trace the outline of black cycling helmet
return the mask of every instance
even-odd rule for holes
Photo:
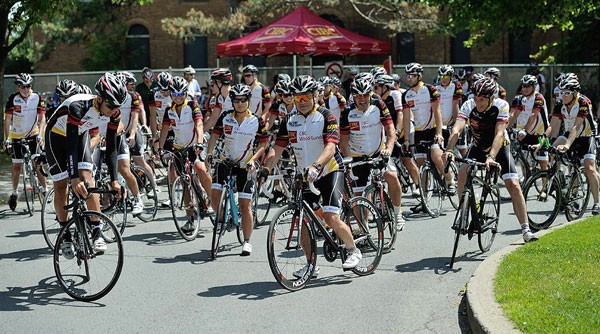
[[[580,91],[581,88],[580,83],[577,76],[573,73],[567,73],[561,81],[559,85],[558,86],[560,90]]]
[[[405,66],[405,73],[409,74],[410,73],[417,73],[422,74],[423,72],[423,68],[421,64],[414,62],[412,63],[410,63]]]
[[[392,78],[396,84],[400,84],[401,80],[401,79],[400,75],[399,75],[395,73],[391,75]]]
[[[55,91],[59,96],[64,97],[69,97],[75,94],[79,93],[79,86],[75,81],[68,79],[62,79],[57,85]]]
[[[564,72],[560,72],[555,75],[554,79],[557,84],[559,84],[563,78],[564,78],[565,74]]]
[[[500,77],[501,73],[499,69],[495,67],[490,67],[484,71],[484,75],[490,75],[497,79],[498,78]]]
[[[526,85],[535,86],[537,83],[537,79],[536,77],[532,75],[527,74],[522,77],[521,82],[522,85]]]
[[[211,74],[210,79],[214,81],[218,81],[224,84],[230,84],[233,80],[233,76],[230,70],[226,68],[221,68],[214,70]]]
[[[370,74],[374,77],[372,78],[376,78],[379,76],[383,75],[387,75],[387,71],[382,67],[375,67],[371,69]]]
[[[362,79],[363,80],[356,80],[355,79],[354,84],[351,88],[352,94],[362,95],[364,94],[368,94],[372,92],[372,86],[370,81]]]
[[[454,75],[454,68],[450,65],[441,65],[438,70],[438,74],[439,76],[450,75],[450,76]]]
[[[27,73],[20,73],[16,75],[15,76],[15,84],[21,85],[22,86],[31,85],[33,81],[33,79],[31,75]]]
[[[292,93],[291,86],[291,81],[287,81],[283,80],[284,81],[279,81],[275,86],[275,92],[276,94],[285,95],[289,95]]]
[[[247,65],[242,68],[242,73],[249,73],[247,72],[254,73],[259,73],[259,72],[256,66],[252,65]]]
[[[468,73],[467,72],[465,69],[459,69],[457,72],[456,76],[458,80],[465,80],[467,76]]]
[[[283,81],[287,81],[291,82],[291,78],[288,74],[284,73],[279,73],[277,76],[277,81],[279,82]]]
[[[394,82],[395,83],[392,77],[386,74],[385,75],[381,75],[375,78],[374,82],[379,85],[381,86],[385,86],[389,88],[394,86]]]
[[[84,84],[78,84],[79,91],[78,93],[82,94],[86,94],[93,95],[93,93],[90,87]]]
[[[169,87],[171,91],[171,93],[187,93],[189,84],[188,83],[184,78],[179,76],[174,76]]]
[[[475,82],[484,78],[486,78],[483,74],[479,73],[473,73],[471,77],[471,81],[474,82]]]
[[[112,109],[120,107],[125,102],[127,95],[127,90],[123,81],[115,75],[107,72],[98,80],[95,86],[95,90],[97,95],[101,97],[106,104]]]
[[[157,84],[160,90],[165,91],[166,91],[170,89],[170,85],[172,81],[172,76],[170,73],[166,72],[162,71],[164,72],[160,72],[157,76]]]
[[[233,86],[232,86],[229,92],[229,97],[232,99],[236,97],[237,96],[245,96],[249,98],[252,94],[252,91],[250,87],[244,84],[237,84]]]
[[[495,81],[491,78],[486,77],[476,81],[473,85],[473,87],[472,91],[475,96],[480,96],[482,95],[489,98],[493,96],[497,90],[497,85]]]
[[[292,82],[291,87],[292,93],[296,95],[309,94],[313,93],[318,88],[316,80],[312,77],[308,75],[300,75],[295,78]]]
[[[154,77],[154,72],[149,68],[148,67],[144,67],[142,70],[142,77],[152,80]]]

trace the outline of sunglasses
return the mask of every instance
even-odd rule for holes
[[[170,94],[174,97],[182,97],[186,95],[186,93],[184,92],[173,92]]]
[[[522,88],[530,88],[534,86],[528,84],[524,84],[523,83]]]
[[[312,100],[313,96],[312,94],[306,94],[302,95],[298,95],[294,96],[294,101],[297,102],[307,102],[311,100]]]
[[[353,94],[355,100],[357,99],[361,100],[368,99],[370,96],[370,94]]]
[[[106,103],[106,105],[109,110],[113,111],[120,108],[120,106],[116,106],[108,103]]]
[[[574,94],[574,92],[572,91],[561,91],[561,95],[564,96],[570,96]]]
[[[32,87],[32,85],[18,85],[19,88],[27,89]]]
[[[440,78],[443,79],[448,79],[452,77],[449,75],[441,75]]]
[[[253,77],[253,74],[251,73],[246,73],[248,74],[244,74],[244,77]]]
[[[418,74],[407,74],[407,78],[417,78],[418,76]]]
[[[280,95],[284,98],[288,98],[292,96],[292,94],[282,94]]]
[[[248,102],[248,98],[233,98],[232,101],[234,103],[244,103]]]

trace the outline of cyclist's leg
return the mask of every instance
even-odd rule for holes
[[[46,190],[47,180],[45,176],[41,173],[41,165],[38,165],[37,161],[32,161],[33,170],[37,173],[36,174],[39,184],[37,185],[43,188],[45,193]],[[30,144],[30,152],[35,153],[36,153],[41,150],[41,146],[39,151],[38,148],[39,144],[37,140],[36,141],[32,141]]]
[[[144,141],[144,136],[137,130],[135,138],[135,143],[133,148],[131,148],[131,157],[135,163],[137,165],[145,169],[150,178],[150,182],[155,188],[156,186],[155,177],[152,168],[148,164],[144,158],[144,152],[146,148]]]
[[[384,178],[388,186],[388,193],[393,205],[396,218],[398,221],[401,217],[402,212],[401,208],[402,188],[399,180],[396,167],[391,158],[388,162],[387,167],[384,173]]]
[[[46,150],[49,169],[49,173],[53,181],[54,191],[54,204],[57,220],[62,224],[66,224],[68,218],[67,215],[67,211],[63,208],[67,205],[68,191],[67,153],[66,147],[67,148],[66,138],[57,134],[51,132],[46,135],[45,151]]]
[[[135,198],[139,195],[139,190],[137,182],[135,178],[131,172],[130,159],[130,151],[124,136],[118,136],[117,141],[117,146],[118,150],[117,159],[118,171],[123,177],[125,181],[127,186]]]
[[[254,192],[254,181],[248,177],[246,170],[241,168],[237,168],[233,170],[237,177],[236,183],[238,194],[238,199],[239,207],[242,219],[242,226],[244,238],[244,242],[249,242],[253,229],[253,218],[251,204],[252,196]]]
[[[577,151],[576,153],[580,159],[580,163],[583,165],[586,177],[588,181],[591,193],[594,201],[594,205],[597,205],[599,201],[599,187],[600,175],[597,170],[595,162],[596,158],[596,145],[594,137],[581,137],[574,140],[579,143],[573,145]]]
[[[343,195],[343,185],[344,181],[342,172],[331,172],[315,182],[315,186],[321,193],[322,201],[323,205],[324,219],[328,226],[332,228],[337,236],[342,240],[348,250],[355,249],[354,240],[350,228],[340,218],[340,212]]]
[[[12,159],[11,177],[12,185],[12,194],[17,194],[19,185],[20,177],[23,165],[23,154],[22,141],[15,139],[12,145],[13,146]]]
[[[206,165],[203,161],[197,160],[195,159],[197,158],[195,153],[189,150],[189,155],[190,161],[194,162],[194,168],[202,186],[207,194],[212,188],[212,178],[208,169]]]
[[[226,167],[222,164],[218,164],[216,169],[214,182],[212,182],[210,195],[211,199],[211,205],[214,211],[217,212],[222,191],[223,187],[226,177]],[[220,215],[221,213],[217,213]]]

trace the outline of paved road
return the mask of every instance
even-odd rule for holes
[[[204,333],[217,332],[331,332],[336,333],[348,330],[359,333],[460,333],[469,331],[461,304],[466,283],[484,256],[478,251],[476,238],[470,241],[463,239],[459,249],[460,258],[452,271],[447,267],[454,237],[449,225],[455,216],[452,212],[435,219],[414,215],[399,236],[394,250],[384,256],[376,273],[365,278],[342,272],[340,262],[328,263],[320,256],[321,275],[302,291],[290,293],[280,287],[272,277],[266,256],[266,226],[256,229],[252,238],[254,253],[249,257],[239,257],[241,250],[233,234],[225,234],[225,242],[231,243],[231,250],[222,252],[216,262],[210,261],[210,231],[206,221],[200,238],[187,243],[177,235],[168,211],[161,210],[156,221],[149,223],[136,223],[125,229],[125,260],[123,272],[115,288],[105,297],[94,303],[84,303],[71,300],[56,284],[51,257],[40,231],[38,213],[34,217],[5,211],[0,216],[0,332],[13,333],[41,332],[50,333],[83,331],[134,333],[199,331]],[[500,230],[491,252],[520,239],[520,233],[510,203],[503,203]],[[415,201],[406,196],[405,205]],[[559,215],[559,223],[565,218]]]

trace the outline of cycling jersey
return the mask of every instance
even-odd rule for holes
[[[412,110],[415,127],[415,131],[423,131],[435,127],[435,121],[432,108],[432,103],[440,100],[440,94],[433,85],[425,84],[417,91],[410,89],[405,92],[402,98],[403,110]]]
[[[487,153],[491,148],[495,137],[496,128],[496,124],[500,122],[508,123],[509,117],[509,107],[508,102],[494,97],[492,104],[484,112],[479,112],[476,107],[474,100],[470,99],[462,106],[459,112],[459,118],[465,120],[470,128],[474,145]],[[509,142],[508,134],[504,130],[504,140],[501,147],[506,146]]]
[[[507,100],[507,93],[505,88],[498,84],[498,88],[496,92],[494,93],[494,97],[499,98],[505,100]]]
[[[561,99],[560,90],[559,86],[556,86],[553,91],[553,96],[555,99],[555,101],[557,101]]]
[[[113,117],[109,117],[102,115],[94,101],[95,95],[83,94],[77,94],[70,97],[61,104],[53,115],[48,121],[47,130],[62,136],[67,136],[67,124],[72,124],[77,126],[79,136],[87,131],[91,134],[96,134],[100,132],[99,128],[105,125],[112,129],[117,130],[121,117],[120,110]]]
[[[457,80],[456,82],[451,82],[445,87],[440,84],[436,86],[436,88],[440,94],[440,102],[443,124],[445,126],[449,125],[448,123],[452,120],[453,114],[453,102],[457,101],[461,102],[463,93],[462,86]]]
[[[120,108],[121,115],[121,120],[124,125],[123,131],[128,134],[132,128],[138,124],[132,124],[132,113],[135,112],[139,114],[141,111],[141,106],[140,108],[141,101],[139,93],[136,92],[132,93],[128,92],[126,96],[126,100]]]
[[[156,91],[150,98],[149,102],[149,106],[152,106],[156,108],[158,128],[160,129],[162,126],[162,122],[166,108],[171,104],[172,101],[170,93],[165,96],[164,97],[160,91]]]
[[[252,93],[250,100],[249,108],[251,112],[257,115],[262,115],[263,109],[263,105],[270,102],[271,96],[269,90],[266,86],[259,82],[255,82],[251,87]]]
[[[269,113],[274,116],[283,118],[284,116],[285,118],[288,113],[288,112],[286,104],[281,99],[278,99],[274,100],[269,110]],[[292,113],[295,109],[295,107],[292,107]]]
[[[392,118],[393,124],[396,125],[397,123],[398,114],[403,112],[402,101],[402,97],[403,91],[395,89],[391,89],[382,97]],[[404,134],[403,133],[404,130],[402,124],[399,129],[395,129],[400,131],[400,135],[398,139],[402,138]],[[412,121],[410,123],[410,133],[414,133],[414,125]]]
[[[182,105],[178,106],[174,103],[171,103],[166,110],[163,119],[163,126],[170,125],[170,129],[172,129],[174,133],[174,138],[173,147],[176,149],[186,148],[196,143],[196,135],[197,137],[195,122],[198,120],[202,121],[202,114],[198,105],[194,100],[190,100],[186,98],[186,99]]]
[[[267,134],[264,121],[259,117],[252,114],[249,110],[241,124],[235,119],[235,112],[222,113],[213,129],[213,134],[223,137],[223,147],[220,158],[223,160],[227,159],[237,162],[241,168],[245,168],[248,161],[252,158],[253,154],[254,142],[263,143],[267,142],[269,138]]]
[[[13,139],[17,139],[34,136],[39,133],[38,115],[45,115],[45,108],[44,101],[38,93],[32,92],[26,100],[18,93],[11,94],[6,103],[5,114],[8,115],[12,115],[9,133],[9,138]]]
[[[221,114],[226,111],[234,110],[233,109],[233,105],[231,99],[228,94],[225,98],[221,95],[217,95],[219,96],[212,96],[209,103],[209,108],[211,111],[215,108],[219,108],[221,110]]]
[[[332,112],[336,117],[339,121],[341,115],[341,111],[345,109],[347,105],[345,99],[339,92],[334,94],[332,93],[331,92],[329,96],[323,98],[324,100],[324,107]]]
[[[299,112],[289,114],[286,120],[281,123],[276,141],[276,145],[285,148],[289,142],[294,150],[298,169],[303,170],[311,166],[321,154],[324,148],[327,143],[339,144],[339,132],[337,120],[333,114],[328,110],[324,108],[315,106],[315,108],[305,116]],[[324,164],[319,174],[318,179],[339,169],[342,160],[336,146],[336,152],[329,162]]]
[[[572,130],[577,118],[584,118],[584,123],[577,137],[590,137],[596,133],[596,126],[593,118],[591,101],[586,96],[579,94],[578,100],[573,102],[570,109],[566,104],[565,106],[561,100],[557,101],[552,116],[560,119],[564,124],[565,131],[569,132]]]
[[[351,156],[355,157],[364,156],[372,156],[378,153],[384,146],[385,131],[383,127],[393,122],[390,113],[385,104],[378,95],[372,94],[369,107],[364,111],[359,111],[354,104],[350,105],[342,114],[340,122],[340,133],[343,135],[349,135],[349,143]]]
[[[524,129],[529,119],[533,113],[538,114],[529,134],[536,135],[541,135],[545,132],[549,125],[547,106],[544,98],[540,93],[536,92],[529,97],[518,95],[513,99],[511,107],[521,111],[516,121],[516,128],[520,129]]]

